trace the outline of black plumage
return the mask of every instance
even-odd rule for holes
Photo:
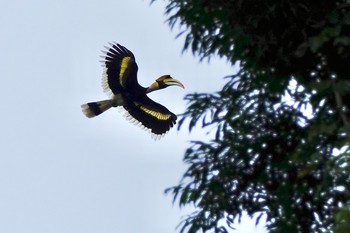
[[[147,94],[153,91],[165,88],[172,85],[183,87],[182,83],[168,75],[164,75],[157,79],[153,84],[146,88],[141,86],[137,80],[137,75],[138,67],[134,55],[131,51],[119,44],[111,44],[106,51],[102,62],[105,67],[103,81],[103,88],[111,97],[111,99],[97,102],[93,102],[82,105],[83,111],[87,117],[93,117],[98,115],[112,107],[122,106],[127,112],[127,118],[148,130],[155,135],[164,135],[176,122],[177,117],[164,106],[150,99]]]

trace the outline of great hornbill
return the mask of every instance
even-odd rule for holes
[[[91,118],[96,116],[113,107],[121,106],[127,111],[126,118],[151,132],[153,136],[159,136],[165,134],[176,122],[177,116],[171,112],[165,107],[149,98],[147,94],[153,91],[165,88],[169,86],[174,85],[184,88],[183,84],[169,75],[164,75],[159,78],[147,88],[141,86],[137,80],[137,74],[138,68],[133,53],[123,46],[119,44],[110,44],[110,47],[106,47],[107,51],[104,52],[103,61],[104,70],[102,82],[103,90],[112,98],[105,100],[87,103],[82,105],[82,110],[87,117]]]

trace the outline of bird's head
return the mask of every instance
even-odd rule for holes
[[[164,75],[160,77],[153,83],[147,88],[147,93],[149,93],[153,91],[163,89],[169,86],[179,86],[183,88],[184,88],[184,86],[181,82],[177,80],[172,78],[170,75]]]

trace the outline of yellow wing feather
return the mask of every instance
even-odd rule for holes
[[[143,106],[140,106],[141,110],[142,110],[148,114],[160,120],[168,120],[171,116],[172,115],[166,114],[165,114],[149,109]]]
[[[120,76],[120,82],[121,86],[125,87],[126,79],[127,75],[124,75],[127,73],[129,66],[130,60],[131,62],[131,57],[124,57],[121,62],[120,69],[119,78]]]

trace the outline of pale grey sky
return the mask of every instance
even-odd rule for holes
[[[107,98],[101,87],[102,68],[99,62],[102,48],[109,42],[115,41],[125,46],[135,54],[139,68],[139,82],[146,87],[162,74],[169,74],[185,83],[186,90],[174,87],[150,94],[152,98],[165,105],[175,113],[181,113],[185,108],[184,95],[188,93],[217,90],[224,82],[221,77],[233,72],[231,67],[223,61],[213,59],[210,64],[200,63],[190,52],[182,54],[183,39],[174,40],[177,31],[171,32],[165,21],[163,0],[149,6],[149,1],[133,0],[76,1],[13,0],[0,2],[0,95],[1,99],[0,164],[0,233],[113,233],[117,232],[138,233],[172,233],[179,232],[175,228],[187,211],[171,205],[172,196],[164,196],[164,189],[177,184],[186,168],[181,160],[191,138],[196,138],[200,133],[189,135],[185,128],[179,132],[174,128],[161,141],[154,141],[149,134],[125,120],[120,112],[115,109],[109,111],[94,119],[88,119],[80,112],[81,103]],[[254,223],[246,219],[237,232],[264,232],[262,227],[255,228]]]

